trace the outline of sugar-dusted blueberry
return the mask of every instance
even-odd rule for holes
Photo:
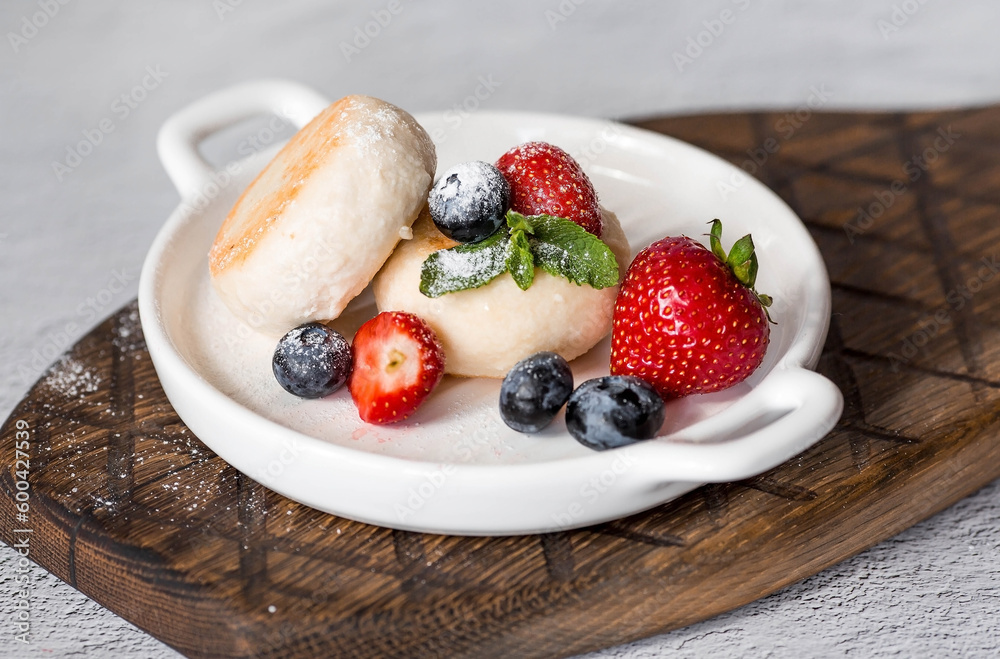
[[[338,332],[319,323],[307,323],[291,330],[282,337],[275,350],[272,361],[272,370],[278,382],[286,391],[303,398],[319,398],[331,394],[344,385],[350,373],[352,365],[351,344]]]
[[[569,433],[583,445],[596,450],[603,450],[626,445],[654,437],[665,419],[665,404],[653,387],[638,377],[613,375],[589,380],[580,385],[569,398],[566,411],[566,422]]]
[[[520,432],[538,432],[550,423],[568,399],[573,390],[573,377],[571,369],[564,358],[553,352],[543,351],[517,362],[507,374],[501,386],[499,405],[501,417],[508,426]]]
[[[504,224],[507,211],[510,206],[510,186],[496,166],[480,161],[471,161],[456,165],[447,170],[433,186],[428,197],[429,210],[435,224],[440,231],[454,240],[465,243],[478,242],[490,236]]]

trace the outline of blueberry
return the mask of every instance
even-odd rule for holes
[[[519,362],[508,372],[501,386],[499,405],[501,416],[507,425],[520,432],[537,432],[550,423],[568,399],[573,389],[573,375],[565,359],[553,352],[539,352]]]
[[[657,433],[665,418],[665,404],[652,386],[638,377],[613,375],[589,380],[580,385],[572,394],[567,404],[566,417],[567,428],[572,436],[587,447],[597,450],[613,448],[652,438]]]
[[[278,382],[286,391],[303,398],[318,398],[326,396],[339,389],[346,382],[352,366],[352,354],[349,342],[338,332],[318,323],[306,323],[286,333],[278,343],[272,359],[272,370]]]
[[[499,170],[493,165],[480,161],[471,161],[456,165],[445,172],[432,188],[428,197],[429,210],[435,224],[440,231],[454,240],[465,243],[478,242],[490,236],[504,224],[506,213],[509,208],[511,193],[509,185]]]

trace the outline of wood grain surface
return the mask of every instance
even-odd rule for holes
[[[1000,266],[1000,108],[917,114],[812,114],[806,109],[785,113],[651,119],[637,125],[695,143],[743,167],[777,191],[805,221],[825,258],[833,284],[833,319],[819,370],[839,385],[847,402],[842,420],[824,440],[790,462],[748,481],[702,487],[673,502],[623,520],[569,532],[505,538],[447,537],[389,530],[330,516],[292,502],[237,472],[206,448],[176,416],[160,388],[144,345],[135,304],[125,307],[89,334],[45,374],[0,430],[1,455],[0,539],[11,545],[30,536],[31,558],[103,605],[190,657],[411,657],[415,656],[532,657],[564,656],[652,635],[738,607],[842,560],[924,519],[1000,476],[1000,305],[996,304]],[[16,440],[30,446],[29,512],[18,520]]]

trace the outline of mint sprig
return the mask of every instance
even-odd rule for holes
[[[420,292],[429,297],[438,297],[447,293],[476,288],[485,285],[504,272],[509,272],[521,290],[527,290],[533,282],[536,265],[549,274],[562,277],[578,285],[588,284],[597,290],[616,285],[619,279],[619,268],[614,254],[603,241],[568,219],[547,215],[526,216],[509,210],[506,217],[507,224],[487,239],[477,243],[460,245],[431,253],[421,266]]]

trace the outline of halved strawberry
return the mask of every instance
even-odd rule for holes
[[[515,147],[500,157],[496,164],[511,188],[511,209],[526,215],[546,214],[566,218],[578,224],[594,235],[601,237],[603,223],[596,193],[591,182],[577,162],[563,149],[544,142],[528,142]]]
[[[353,369],[347,385],[362,420],[370,423],[383,424],[403,420],[412,414],[439,383],[443,375],[445,359],[444,352],[433,330],[419,317],[411,313],[391,311],[380,313],[360,327],[353,340]]]

